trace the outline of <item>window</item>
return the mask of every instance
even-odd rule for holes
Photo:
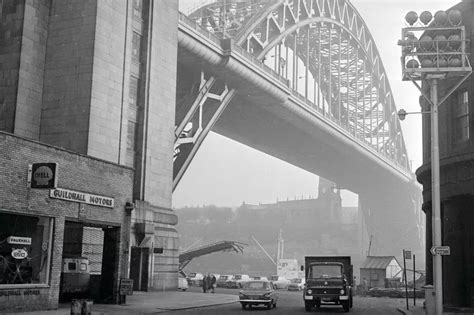
[[[137,106],[138,92],[138,78],[137,78],[133,76],[130,77],[129,92],[129,104],[131,107],[135,107]]]
[[[457,142],[465,141],[469,139],[469,104],[468,91],[461,91],[458,95],[457,103],[455,110],[455,138]]]
[[[142,36],[136,32],[133,32],[132,45],[132,62],[138,64],[140,61],[140,56],[141,40]]]
[[[138,19],[140,19],[142,18],[143,2],[142,0],[134,0],[133,3],[133,16]]]
[[[36,216],[29,216],[3,212],[0,212],[0,288],[2,285],[23,284],[48,284],[49,278],[53,222],[52,218]]]

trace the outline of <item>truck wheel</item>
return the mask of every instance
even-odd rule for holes
[[[313,306],[313,304],[311,302],[305,301],[305,310],[306,312],[310,312]]]
[[[247,305],[245,303],[241,303],[242,309],[246,309]]]
[[[346,301],[342,301],[341,303],[344,310],[344,312],[349,312],[350,310],[350,305],[348,300]]]
[[[270,309],[272,308],[272,301],[271,301],[267,304],[267,308]]]

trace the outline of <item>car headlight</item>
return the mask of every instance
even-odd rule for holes
[[[340,293],[342,296],[345,292],[345,290],[343,289],[342,290],[341,288]]]
[[[242,291],[240,292],[239,293],[239,298],[247,298],[247,294],[246,296]]]
[[[309,295],[313,294],[312,293],[312,290],[310,289],[309,289],[305,292]]]
[[[270,292],[268,293],[266,293],[262,296],[265,298],[270,298],[271,294]]]

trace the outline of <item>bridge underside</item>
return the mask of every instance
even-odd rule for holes
[[[206,65],[209,74],[223,81],[237,91],[215,124],[212,130],[224,136],[335,182],[342,188],[359,194],[363,214],[370,234],[374,235],[374,251],[378,246],[380,254],[394,254],[406,247],[416,251],[422,248],[417,220],[407,220],[407,209],[415,209],[412,183],[401,184],[400,177],[393,176],[393,172],[380,163],[376,163],[344,137],[335,137],[327,132],[323,121],[319,121],[314,115],[291,101],[280,99],[253,86],[243,79],[216,68]],[[185,51],[179,50],[178,80],[182,95],[187,94],[184,90],[193,85],[201,70],[202,64],[197,67],[191,54],[189,57]],[[186,113],[186,109],[180,108],[176,109]],[[404,221],[402,233],[400,228]]]

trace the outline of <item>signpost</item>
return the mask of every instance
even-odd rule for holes
[[[126,296],[129,295],[133,295],[133,279],[121,278],[120,281],[119,291],[120,299],[120,304],[126,304]]]
[[[442,255],[442,256],[446,255],[450,255],[450,247],[448,246],[433,246],[430,250],[430,251],[433,256],[438,255]]]

